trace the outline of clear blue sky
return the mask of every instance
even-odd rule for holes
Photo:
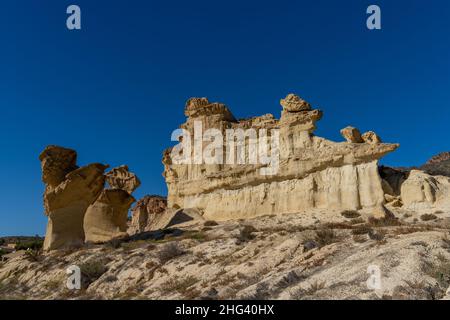
[[[302,1],[191,1],[15,0],[0,2],[0,143],[2,176],[0,214],[0,235],[25,235],[44,234],[46,222],[42,207],[43,184],[40,179],[39,152],[50,143],[77,149],[80,165],[99,161],[115,166],[127,163],[143,182],[134,196],[138,198],[146,194],[166,194],[166,187],[162,177],[161,152],[170,144],[170,133],[184,121],[183,109],[185,101],[192,96],[207,96],[211,100],[227,103],[237,118],[272,113],[278,117],[280,112],[279,99],[293,91],[325,112],[316,134],[335,140],[342,140],[338,130],[350,124],[363,130],[375,130],[386,142],[399,142],[402,147],[382,160],[389,165],[419,165],[436,153],[450,150],[448,129],[450,116],[450,2],[417,0],[373,1],[330,0]],[[71,4],[80,5],[82,12],[82,31],[66,30],[66,7]],[[382,9],[382,31],[366,30],[366,7],[377,3]]]

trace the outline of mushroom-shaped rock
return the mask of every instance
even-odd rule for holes
[[[86,242],[91,243],[101,243],[128,236],[127,232],[127,223],[128,211],[131,205],[135,200],[127,191],[119,189],[112,189],[107,190],[103,190],[98,198],[87,210],[84,222],[84,227],[86,238]]]
[[[370,131],[366,132],[361,136],[362,140],[366,143],[373,144],[377,144],[382,143],[382,141],[380,137],[374,132],[373,131]]]
[[[139,187],[141,183],[137,176],[134,173],[130,172],[128,166],[124,165],[113,169],[106,174],[106,180],[112,189],[120,189],[124,190],[130,194],[131,194]]]
[[[105,180],[103,173],[107,166],[96,163],[75,170],[67,174],[64,181],[55,187],[48,185],[45,192],[44,197],[45,210],[49,220],[44,244],[44,250],[50,250],[73,246],[81,245],[84,241],[84,237],[83,222],[87,208],[93,203],[103,189]]]
[[[345,128],[344,128],[340,131],[341,135],[345,138],[347,142],[352,143],[362,143],[363,141],[362,137],[361,136],[360,131],[356,128],[349,126]]]

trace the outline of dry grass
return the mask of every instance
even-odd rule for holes
[[[171,260],[175,258],[183,255],[187,252],[183,250],[177,242],[171,242],[161,247],[157,254],[159,260],[161,264],[164,264]]]
[[[350,219],[359,218],[361,216],[357,211],[353,210],[346,210],[342,212],[341,211],[341,215],[346,218]]]
[[[192,276],[187,276],[186,278],[180,279],[176,278],[170,279],[161,285],[161,289],[166,292],[170,292],[175,291],[183,295],[187,293],[188,289],[189,288],[194,285],[199,281],[198,279]]]
[[[100,259],[101,260],[91,260],[84,263],[79,266],[80,268],[81,273],[82,277],[82,287],[85,288],[90,287],[88,286],[99,278],[108,270],[105,264],[106,264],[105,261]]]
[[[239,235],[237,237],[237,242],[238,244],[252,240],[255,238],[254,232],[257,232],[257,229],[250,225],[245,225],[240,231]]]
[[[436,220],[437,218],[438,217],[434,214],[424,214],[420,216],[420,219],[423,221],[427,221]]]
[[[317,229],[316,234],[314,239],[318,246],[320,248],[339,241],[339,240],[334,230],[328,229],[324,229],[322,230],[318,230]]]

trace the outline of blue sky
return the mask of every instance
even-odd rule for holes
[[[1,2],[0,7],[0,167],[2,171],[0,218],[0,236],[45,234],[46,220],[42,207],[43,184],[40,179],[39,153],[50,143],[77,149],[80,165],[101,161],[112,166],[127,164],[144,182],[135,194],[136,198],[149,194],[166,194],[166,188],[162,176],[161,153],[170,144],[170,133],[184,121],[183,109],[185,101],[191,96],[205,96],[227,104],[238,118],[271,113],[280,115],[279,99],[292,91],[324,111],[324,118],[318,124],[317,135],[340,141],[339,130],[350,124],[364,130],[375,130],[386,142],[400,142],[401,148],[383,159],[383,163],[396,166],[419,165],[438,152],[450,150],[448,131],[450,115],[450,2],[413,0],[379,1],[334,0],[300,1],[191,1],[16,0]],[[66,7],[71,4],[80,5],[82,12],[82,31],[68,31],[65,25]],[[366,7],[377,3],[382,9],[382,31],[369,31],[366,27]]]

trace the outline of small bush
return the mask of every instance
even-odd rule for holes
[[[80,265],[80,269],[82,277],[82,285],[85,289],[86,288],[92,283],[98,279],[108,270],[106,266],[105,265],[105,261],[101,260],[91,260],[93,261],[88,261]]]
[[[363,243],[367,241],[367,239],[366,235],[353,235],[353,237],[352,238],[354,242],[359,243]]]
[[[166,292],[176,291],[181,294],[182,294],[186,293],[187,289],[195,284],[199,281],[196,277],[189,276],[183,279],[170,279],[166,282],[161,285],[161,288]]]
[[[185,254],[186,252],[181,248],[177,242],[171,242],[161,247],[157,254],[161,264],[164,264],[172,259],[180,256]]]
[[[217,226],[219,224],[215,221],[209,220],[210,221],[205,221],[204,224],[204,226],[208,227],[209,225],[209,227],[213,226]]]
[[[26,256],[29,261],[38,261],[40,258],[42,254],[42,251],[39,249],[34,249],[28,248],[25,253]]]
[[[254,239],[255,237],[256,236],[252,234],[255,232],[257,232],[257,229],[250,225],[246,225],[245,227],[240,230],[240,232],[237,238],[238,238],[238,243],[246,242]]]
[[[379,227],[394,226],[398,226],[402,224],[395,218],[390,218],[378,219],[373,217],[369,217],[368,222],[368,224],[374,227]]]
[[[316,231],[315,240],[319,247],[320,248],[338,241],[338,239],[334,230],[329,229],[326,229],[322,230],[318,230]]]
[[[420,216],[420,219],[423,221],[429,221],[437,219],[437,216],[433,214],[424,214]]]
[[[381,230],[378,231],[370,230],[368,234],[370,239],[374,240],[378,242],[382,242],[383,241],[385,237],[385,233]]]
[[[359,235],[368,234],[372,229],[370,227],[366,226],[362,226],[358,227],[352,230],[352,234],[355,235]]]
[[[341,213],[342,216],[349,219],[359,218],[361,216],[357,211],[353,210],[346,210]]]

